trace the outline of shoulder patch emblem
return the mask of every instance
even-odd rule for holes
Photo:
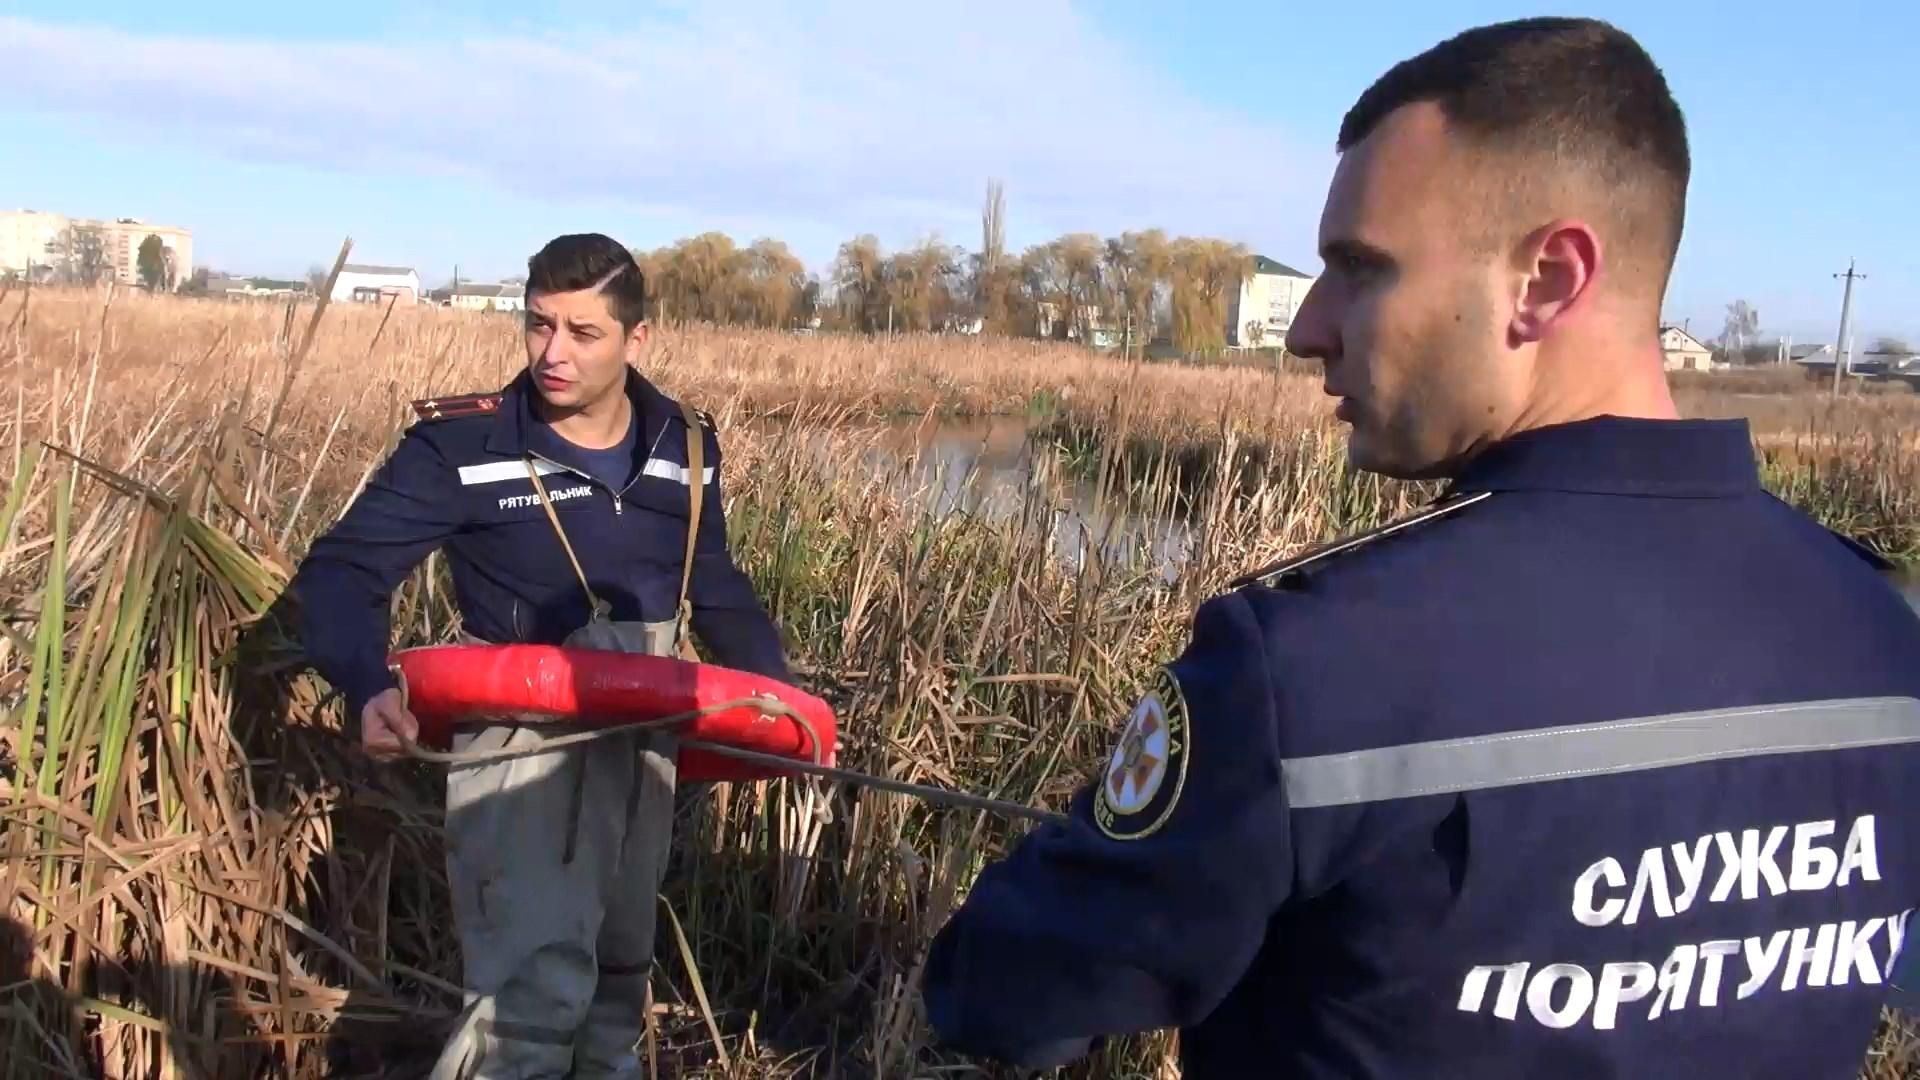
[[[1092,811],[1095,822],[1104,834],[1116,840],[1142,839],[1163,827],[1179,800],[1187,777],[1191,735],[1187,706],[1176,677],[1163,666],[1149,692],[1137,703],[1101,775]]]
[[[410,404],[421,421],[430,421],[491,414],[495,413],[504,397],[500,393],[472,394],[416,400]]]
[[[1431,521],[1478,502],[1492,495],[1491,490],[1445,497],[1430,504],[1410,516],[1349,537],[1342,538],[1235,579],[1228,584],[1228,591],[1236,590],[1252,585],[1273,586],[1287,576],[1330,558],[1349,552],[1413,527]]]

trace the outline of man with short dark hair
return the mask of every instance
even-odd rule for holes
[[[390,592],[433,549],[444,547],[465,634],[476,641],[554,643],[665,655],[687,648],[687,631],[697,633],[717,664],[789,680],[777,631],[728,553],[720,485],[721,452],[711,420],[666,397],[635,370],[649,339],[643,278],[629,251],[607,236],[558,236],[529,261],[525,318],[526,368],[501,392],[416,401],[418,420],[333,529],[314,543],[294,585],[303,604],[303,637],[314,666],[343,694],[369,754],[394,757],[419,731],[387,666]],[[540,743],[561,726],[506,718],[454,738],[455,751],[527,753],[448,767],[448,874],[463,954],[469,1007],[434,1073],[438,1078],[635,1076],[658,890],[670,838],[676,755],[672,738],[658,733],[540,752]]]
[[[1063,1064],[1106,1036],[1178,1027],[1184,1077],[1855,1076],[1920,890],[1920,834],[1907,811],[1920,780],[1920,621],[1877,570],[1886,564],[1776,500],[1760,485],[1746,422],[1678,420],[1658,347],[1659,309],[1680,234],[1689,163],[1685,126],[1657,68],[1626,33],[1592,20],[1532,19],[1471,30],[1393,68],[1349,112],[1319,232],[1325,266],[1289,331],[1289,350],[1321,359],[1357,465],[1380,474],[1448,480],[1444,497],[1416,517],[1253,574],[1196,612],[1191,644],[1157,676],[1065,825],[1040,828],[984,873],[930,950],[924,991],[931,1024],[951,1046],[1029,1066]]]

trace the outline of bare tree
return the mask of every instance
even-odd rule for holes
[[[1005,244],[1004,221],[1005,210],[1004,189],[1001,182],[996,179],[988,181],[986,200],[982,213],[982,230],[981,267],[989,276],[997,268],[1004,257]]]
[[[49,242],[46,249],[49,260],[59,278],[68,284],[95,285],[106,275],[108,268],[104,234],[98,226],[76,222],[70,224]]]
[[[1737,300],[1727,306],[1726,317],[1720,342],[1725,356],[1730,359],[1743,354],[1746,344],[1758,334],[1759,318],[1757,311],[1744,300]]]
[[[1011,317],[1013,304],[1012,291],[1016,284],[1016,276],[1007,265],[1005,250],[1005,205],[1003,185],[997,179],[989,181],[982,216],[982,242],[980,250],[972,261],[972,293],[975,313],[986,330],[1002,333],[1015,332]]]

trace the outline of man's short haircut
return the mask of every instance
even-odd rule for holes
[[[1437,103],[1451,132],[1473,153],[1490,154],[1497,167],[1512,165],[1505,182],[1511,194],[1522,194],[1527,183],[1544,179],[1602,195],[1617,231],[1611,238],[1627,261],[1641,265],[1663,292],[1684,225],[1690,158],[1684,118],[1659,68],[1631,35],[1599,20],[1543,17],[1498,23],[1468,30],[1394,66],[1364,92],[1344,118],[1336,145],[1342,153],[1367,137],[1390,113],[1407,104]]]
[[[645,318],[645,281],[640,268],[629,250],[608,236],[596,233],[560,235],[549,242],[528,261],[527,294],[569,292],[591,289],[599,290],[607,301],[609,309],[625,331],[630,331]]]

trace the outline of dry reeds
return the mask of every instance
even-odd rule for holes
[[[15,384],[0,436],[13,468],[0,516],[0,697],[10,712],[0,769],[0,889],[9,941],[0,983],[0,1072],[10,1076],[416,1075],[432,1057],[458,999],[459,966],[442,873],[440,774],[425,766],[372,766],[342,734],[339,710],[283,633],[282,587],[306,543],[340,511],[405,423],[406,399],[500,386],[519,364],[514,324],[504,317],[349,306],[329,312],[291,364],[293,312],[270,306],[38,290],[0,349]],[[1192,607],[1231,576],[1292,549],[1400,512],[1421,492],[1350,475],[1312,380],[1256,368],[1125,365],[1065,346],[913,336],[876,340],[672,326],[659,333],[648,373],[721,418],[734,550],[784,632],[804,682],[838,707],[851,767],[1059,808],[1096,759],[1150,664],[1177,649]],[[647,1059],[658,1076],[910,1075],[938,1065],[915,998],[920,955],[967,881],[1022,825],[872,791],[832,791],[835,824],[822,828],[788,780],[685,793],[665,903]],[[1772,483],[1902,551],[1914,551],[1914,450],[1874,413],[1863,428],[1807,430],[1768,459]],[[929,517],[911,492],[930,475],[911,450],[890,459],[863,418],[898,414],[1031,416],[1041,436],[997,512]],[[442,569],[431,560],[395,596],[393,626],[405,645],[448,639],[453,615]],[[1073,1076],[1170,1075],[1167,1038],[1115,1042]],[[1175,574],[1128,519],[1177,521],[1186,550]],[[1875,1052],[1872,1076],[1892,1076],[1895,1032]]]

